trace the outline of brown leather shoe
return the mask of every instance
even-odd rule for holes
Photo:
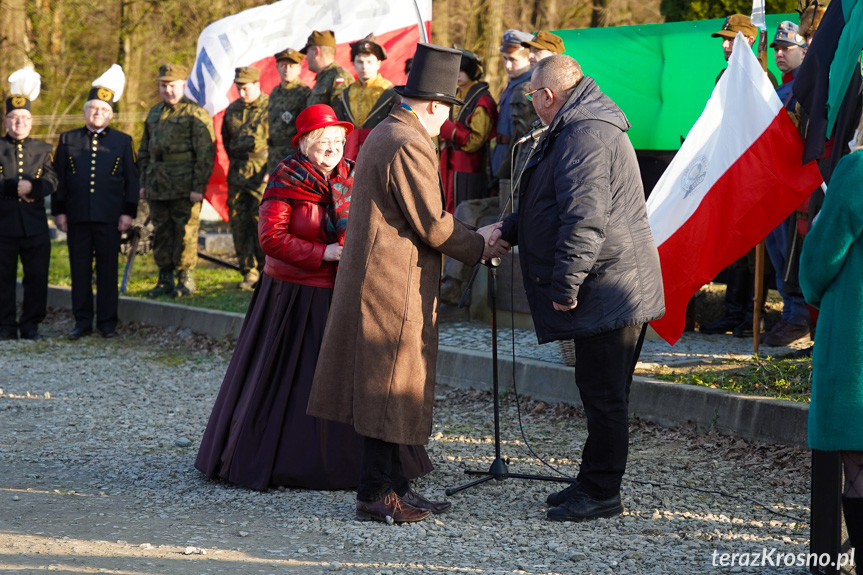
[[[430,501],[413,489],[411,487],[406,494],[400,498],[402,501],[416,508],[420,509],[427,510],[434,514],[439,514],[444,512],[451,508],[452,504],[450,501]]]
[[[389,523],[396,523],[417,522],[423,520],[431,514],[431,510],[421,509],[406,504],[396,493],[392,492],[376,502],[368,502],[356,501],[356,515],[359,520],[372,520]]]

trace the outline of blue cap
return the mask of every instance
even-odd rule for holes
[[[533,40],[533,34],[515,29],[509,29],[504,32],[503,38],[503,42],[500,49],[501,52],[509,53],[524,49],[522,45],[523,42],[529,42]]]
[[[773,42],[770,45],[771,48],[780,47],[787,47],[791,46],[806,47],[807,45],[804,38],[798,34],[798,26],[794,23],[790,21],[783,21],[779,23]]]

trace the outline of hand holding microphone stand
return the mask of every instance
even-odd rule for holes
[[[448,496],[494,479],[500,481],[509,478],[564,482],[572,482],[571,478],[513,473],[508,472],[508,460],[501,457],[500,420],[497,329],[497,270],[501,262],[501,258],[491,258],[480,263],[488,268],[488,295],[491,315],[492,351],[492,381],[495,457],[488,471],[472,470],[464,470],[467,475],[478,475],[478,478],[454,487],[447,488],[445,492]],[[548,129],[538,120],[531,126],[532,131],[517,141],[513,147],[512,160],[514,165],[514,153],[518,146],[529,140],[533,140],[528,160],[536,147],[540,135]],[[470,298],[471,289],[481,265],[477,264],[458,304],[459,309],[465,307]],[[521,166],[518,177],[498,215],[497,222],[501,222],[512,200],[513,192],[518,186],[525,166]]]

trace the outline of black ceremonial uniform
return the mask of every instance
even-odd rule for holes
[[[57,179],[52,162],[51,147],[48,143],[30,138],[16,140],[7,135],[0,140],[0,337],[9,338],[17,337],[19,329],[22,337],[29,338],[36,336],[39,324],[46,316],[48,272],[50,255],[50,243],[44,199],[56,190]],[[20,257],[24,273],[23,282],[24,292],[23,308],[20,321],[16,322],[16,299],[15,294],[18,257]],[[34,201],[28,202],[18,197],[17,188],[21,179],[31,181],[32,190],[29,196]]]
[[[91,330],[93,325],[92,262],[95,253],[97,284],[96,316],[98,330],[106,334],[116,331],[118,298],[118,257],[120,242],[119,220],[121,215],[136,216],[140,188],[131,136],[106,126],[99,134],[83,127],[61,134],[55,160],[59,184],[52,208],[53,215],[65,214],[67,218],[67,234],[72,284],[72,305],[76,328]]]

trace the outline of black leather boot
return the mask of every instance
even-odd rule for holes
[[[855,498],[842,496],[842,499],[845,522],[850,544],[855,550],[855,557],[858,563],[863,555],[863,498]]]
[[[147,292],[146,296],[153,298],[163,295],[168,295],[172,293],[174,289],[174,285],[173,272],[170,270],[159,270],[159,277],[156,286]]]

